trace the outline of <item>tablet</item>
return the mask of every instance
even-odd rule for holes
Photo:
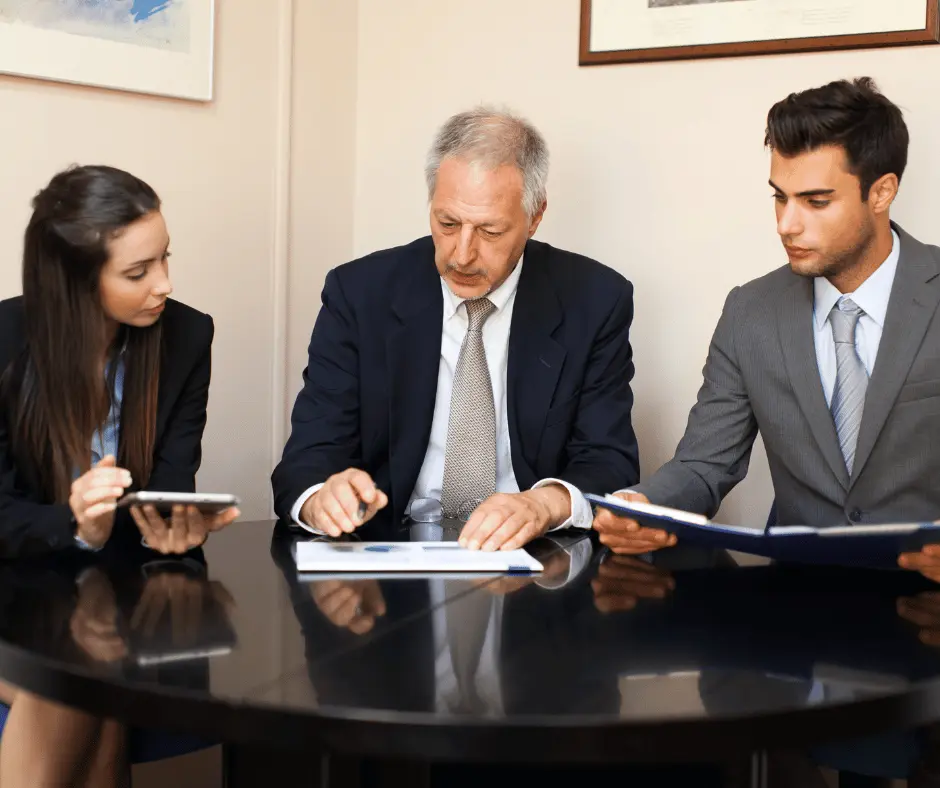
[[[116,503],[120,507],[153,505],[160,511],[170,511],[174,505],[194,506],[202,513],[216,513],[228,508],[239,505],[239,500],[236,496],[229,494],[195,493],[187,493],[152,491],[142,491],[127,494]]]

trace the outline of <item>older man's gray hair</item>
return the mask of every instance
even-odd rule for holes
[[[511,113],[483,106],[453,116],[441,127],[428,154],[425,170],[429,199],[433,199],[439,167],[445,158],[460,158],[489,170],[505,165],[516,166],[523,177],[523,208],[528,217],[532,218],[546,201],[546,186],[549,164],[549,154],[544,138],[530,123]]]

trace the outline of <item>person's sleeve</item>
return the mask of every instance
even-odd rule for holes
[[[634,371],[630,332],[633,315],[633,287],[627,280],[622,280],[621,290],[595,338],[586,367],[576,414],[567,444],[567,463],[555,477],[580,491],[604,494],[639,480],[638,446],[632,422],[633,393],[631,387]]]
[[[272,474],[275,510],[279,518],[292,520],[292,509],[311,487],[325,482],[331,475],[361,464],[361,448],[359,432],[359,353],[354,316],[335,270],[327,275],[322,296],[322,305],[313,330],[308,350],[308,363],[303,375],[303,386],[295,402],[291,418],[291,433],[280,462]]]
[[[554,531],[568,528],[591,529],[593,517],[590,505],[579,490],[569,483],[561,479],[549,478],[538,481],[531,489],[537,489],[554,484],[564,487],[570,496],[570,508],[569,515],[561,524],[549,530]]]
[[[71,508],[66,504],[45,504],[33,502],[19,483],[16,465],[12,452],[10,432],[6,414],[0,412],[0,557],[11,558],[36,553],[43,553],[76,548]]]
[[[326,533],[303,522],[301,518],[301,511],[306,502],[323,487],[322,483],[310,487],[300,496],[291,509],[290,518],[293,523],[316,535],[325,536]]]

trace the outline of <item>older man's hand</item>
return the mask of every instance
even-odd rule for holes
[[[493,551],[518,549],[534,539],[544,535],[547,531],[564,523],[570,515],[571,509],[570,495],[563,485],[551,484],[544,487],[515,494],[494,494],[478,506],[462,529],[458,540],[461,546],[473,550]]]
[[[322,487],[304,503],[300,515],[301,522],[336,539],[345,533],[351,533],[373,518],[377,512],[388,504],[388,496],[376,487],[369,473],[355,468],[350,468],[328,478]]]

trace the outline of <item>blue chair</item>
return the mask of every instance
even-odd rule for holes
[[[840,775],[850,774],[854,785],[861,786],[865,784],[858,778],[865,777],[875,780],[905,780],[912,775],[922,752],[925,736],[921,730],[892,732],[819,746],[811,749],[809,755],[817,764],[840,771]]]
[[[885,779],[906,780],[912,773],[924,747],[924,735],[921,730],[894,732],[820,746],[812,749],[809,754],[814,761],[822,766],[840,771],[840,781],[862,788],[869,782],[874,785]],[[771,506],[767,522],[767,528],[777,524],[776,500]]]
[[[129,760],[131,764],[140,764],[172,758],[195,752],[215,746],[218,742],[211,741],[192,735],[131,728],[128,739]],[[5,726],[10,709],[7,705],[0,703],[0,738]]]

